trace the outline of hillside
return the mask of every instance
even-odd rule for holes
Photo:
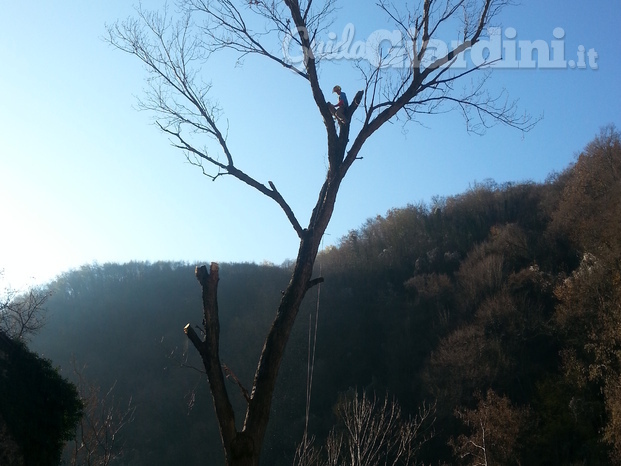
[[[431,464],[475,461],[475,452],[468,452],[467,440],[481,437],[479,426],[486,426],[487,452],[496,464],[560,465],[569,464],[621,464],[621,352],[621,146],[618,132],[608,127],[584,149],[573,165],[542,183],[480,183],[458,196],[436,199],[429,205],[409,205],[371,220],[320,254],[317,273],[326,278],[319,291],[308,295],[282,367],[263,459],[265,465],[289,465],[304,428],[309,321],[318,314],[317,352],[314,367],[310,429],[321,441],[335,423],[333,408],[340,394],[353,387],[396,396],[405,412],[414,413],[424,401],[437,403],[435,436],[420,455]],[[184,324],[201,325],[200,289],[194,277],[194,265],[176,263],[87,265],[52,282],[48,324],[31,346],[62,367],[65,375],[71,377],[71,357],[88,366],[85,373],[105,390],[116,382],[115,395],[119,404],[131,399],[136,407],[135,420],[123,431],[124,455],[120,465],[221,464],[222,458],[210,394],[197,357],[182,331]],[[250,386],[264,336],[289,276],[289,265],[221,264],[219,296],[222,332],[222,359],[246,387]]]

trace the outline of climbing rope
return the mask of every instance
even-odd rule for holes
[[[315,360],[317,340],[318,321],[320,305],[321,287],[321,282],[317,286],[317,294],[314,325],[313,327],[313,313],[309,313],[308,351],[307,362],[307,375],[306,398],[305,428],[304,429],[304,441],[307,441],[309,417],[310,417],[310,407]],[[320,262],[319,267],[319,275],[321,276],[322,267]]]

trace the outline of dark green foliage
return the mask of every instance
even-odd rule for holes
[[[436,435],[422,452],[425,462],[455,464],[460,441],[479,435],[463,420],[485,419],[500,443],[492,448],[502,464],[552,465],[621,463],[621,307],[621,182],[621,152],[617,131],[608,129],[588,147],[573,166],[541,183],[477,184],[460,196],[434,200],[431,206],[410,205],[371,220],[319,255],[316,271],[326,282],[309,292],[290,341],[281,371],[263,454],[264,465],[289,465],[304,428],[309,330],[318,311],[318,338],[309,428],[321,444],[336,422],[334,410],[339,394],[355,386],[370,392],[395,394],[405,413],[416,413],[423,401],[437,401]],[[134,423],[126,429],[126,462],[133,465],[218,464],[222,461],[216,424],[204,374],[181,366],[202,367],[181,331],[186,322],[201,326],[200,290],[190,265],[165,263],[143,264],[88,266],[59,278],[54,284],[49,323],[35,344],[62,365],[74,353],[102,387],[117,381],[118,397],[132,397],[137,408]],[[223,361],[249,389],[260,349],[290,272],[287,267],[223,264],[219,289]],[[239,424],[242,420],[244,400],[234,395]],[[240,390],[231,382],[230,391],[236,395]]]
[[[4,338],[4,333],[0,347],[0,414],[6,430],[4,434],[8,434],[17,447],[25,465],[58,465],[64,443],[71,438],[76,424],[80,418],[82,406],[75,386],[63,379],[48,360],[43,359],[27,349],[23,343]]]

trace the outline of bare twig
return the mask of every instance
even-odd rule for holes
[[[0,331],[15,339],[24,340],[38,332],[45,324],[45,304],[47,300],[51,295],[51,292],[42,288],[32,288],[25,293],[21,293],[12,288],[6,288],[0,295]]]

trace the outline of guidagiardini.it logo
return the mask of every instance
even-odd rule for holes
[[[365,60],[373,67],[401,69],[417,65],[424,68],[434,65],[440,68],[449,66],[456,69],[466,69],[470,67],[496,69],[567,69],[596,70],[600,67],[597,62],[599,56],[595,49],[579,45],[572,58],[567,58],[567,54],[564,28],[556,27],[552,32],[552,37],[547,40],[541,39],[531,40],[517,39],[517,29],[510,27],[504,29],[497,27],[487,28],[487,37],[479,40],[465,51],[440,64],[436,62],[448,56],[449,52],[456,49],[462,42],[457,40],[445,41],[438,39],[430,39],[426,45],[426,50],[419,64],[418,56],[421,46],[420,41],[414,48],[410,38],[413,34],[405,34],[398,30],[391,31],[382,29],[374,31],[364,40],[355,40],[355,26],[351,22],[344,27],[340,36],[333,32],[328,32],[326,40],[313,40],[310,50],[304,50],[292,39],[299,34],[294,28],[282,44],[283,60],[292,65],[302,65],[308,56],[323,60]]]

